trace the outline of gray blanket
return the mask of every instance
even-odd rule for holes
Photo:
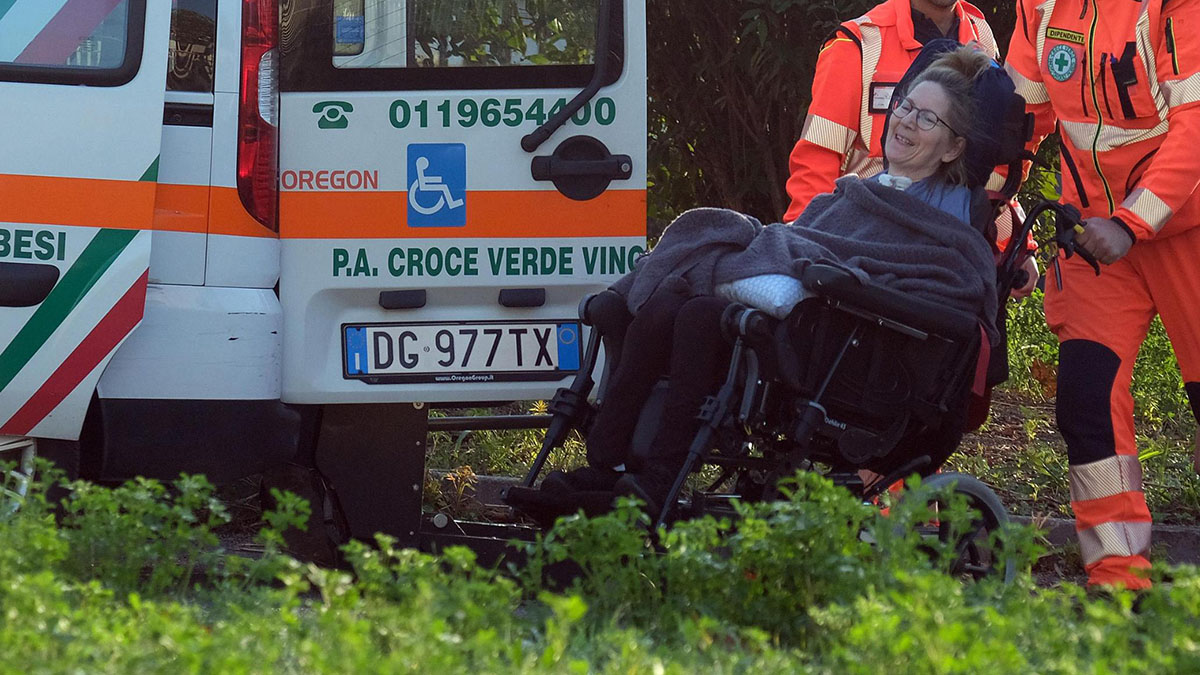
[[[836,192],[816,197],[794,225],[774,224],[764,228],[753,218],[724,209],[697,209],[684,213],[668,227],[657,247],[631,272],[612,286],[626,297],[634,313],[666,278],[681,277],[696,294],[712,294],[717,284],[765,274],[788,274],[798,278],[811,262],[836,264],[869,281],[979,316],[994,342],[996,334],[994,323],[997,312],[994,257],[985,238],[969,225],[907,193],[854,177],[838,179]]]

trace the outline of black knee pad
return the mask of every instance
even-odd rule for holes
[[[1070,464],[1082,464],[1115,456],[1115,441],[1111,413],[1111,392],[1120,364],[1120,358],[1109,347],[1087,340],[1069,340],[1060,345],[1056,412],[1058,427],[1068,445],[1068,456]]]
[[[1197,422],[1200,423],[1200,382],[1187,382],[1184,386],[1188,397],[1193,415]]]

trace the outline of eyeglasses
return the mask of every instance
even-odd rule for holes
[[[958,132],[941,119],[933,110],[918,108],[914,106],[910,99],[906,97],[897,101],[892,108],[892,112],[898,120],[903,119],[913,112],[916,111],[916,124],[920,129],[928,131],[933,129],[936,125],[941,124],[957,136],[962,136]]]

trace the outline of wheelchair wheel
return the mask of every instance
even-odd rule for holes
[[[948,542],[951,537],[957,537],[951,553],[955,558],[950,568],[951,574],[966,580],[979,580],[985,577],[999,577],[1005,583],[1011,583],[1016,577],[1016,562],[993,542],[990,535],[1009,520],[1007,511],[993,490],[975,477],[960,473],[939,473],[924,479],[923,485],[938,489],[953,485],[953,492],[964,497],[969,508],[978,513],[965,532],[952,532],[948,523],[931,524],[919,529],[924,536],[936,537],[942,542]]]

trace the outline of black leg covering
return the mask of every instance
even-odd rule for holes
[[[674,343],[675,347],[670,366],[670,382],[662,416],[647,461],[664,464],[675,472],[682,465],[691,444],[702,424],[697,416],[706,398],[716,394],[730,366],[733,346],[722,336],[720,321],[728,302],[712,296],[702,296],[688,301],[680,311],[675,323]]]
[[[1200,423],[1200,382],[1187,382],[1184,386],[1188,397],[1193,415],[1197,422]]]
[[[627,461],[633,433],[642,408],[656,382],[666,373],[669,366],[676,315],[688,298],[689,288],[681,280],[676,284],[666,282],[646,301],[629,324],[620,357],[620,367],[612,372],[611,380],[606,386],[604,397],[587,439],[587,457],[589,465],[602,468],[612,468]]]
[[[1068,459],[1071,464],[1084,464],[1115,456],[1115,441],[1111,412],[1111,391],[1121,362],[1117,354],[1104,345],[1086,340],[1069,340],[1060,345],[1056,409],[1058,427],[1068,446]]]

